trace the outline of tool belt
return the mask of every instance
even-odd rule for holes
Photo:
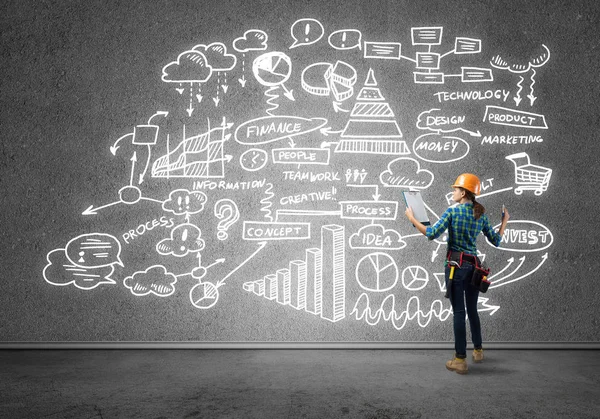
[[[460,269],[463,263],[468,263],[474,266],[473,274],[471,280],[471,284],[481,292],[484,293],[489,289],[491,282],[487,279],[491,271],[487,266],[483,265],[477,256],[460,252],[453,251],[449,250],[447,255],[447,259],[449,264],[456,266]]]

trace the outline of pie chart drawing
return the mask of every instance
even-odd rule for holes
[[[410,291],[417,291],[421,290],[426,287],[429,281],[429,275],[427,271],[423,268],[419,266],[409,266],[403,270],[402,275],[402,283],[404,288]]]
[[[197,308],[202,309],[208,309],[215,305],[218,300],[219,296],[219,292],[217,287],[213,284],[209,282],[200,282],[191,289],[189,294],[191,303]]]
[[[397,283],[399,276],[398,268],[395,262],[388,254],[380,252],[374,252],[362,258],[357,264],[355,273],[357,281],[365,291],[382,292],[392,289]]]
[[[269,52],[258,57],[254,60],[252,68],[254,76],[262,85],[271,87],[280,85],[287,81],[291,75],[292,67],[291,59],[285,54],[281,52]]]

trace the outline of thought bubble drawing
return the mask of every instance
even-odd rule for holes
[[[499,55],[493,57],[490,63],[493,67],[500,69],[507,70],[512,73],[526,73],[531,69],[540,67],[547,63],[550,57],[550,51],[546,46],[542,44],[542,50],[535,54],[534,53],[534,58],[520,61],[503,57]]]
[[[194,46],[192,50],[197,51],[204,55],[208,66],[214,71],[228,71],[233,69],[237,62],[236,56],[232,54],[227,54],[227,49],[225,45],[218,42],[207,45],[201,44]]]
[[[353,29],[344,29],[333,32],[329,35],[328,41],[331,47],[338,50],[347,50],[357,48],[361,49],[361,44],[362,34],[360,31]]]
[[[178,257],[183,257],[190,253],[194,253],[199,252],[204,249],[205,243],[203,239],[201,239],[201,230],[193,224],[186,223],[176,226],[171,232],[171,236],[169,239],[165,239],[159,242],[156,247],[157,252],[162,255],[172,255]]]
[[[191,191],[184,189],[178,189],[171,192],[168,199],[162,203],[162,207],[165,211],[174,213],[176,215],[183,215],[196,214],[202,211],[207,200],[206,194],[200,191]]]
[[[48,263],[43,270],[43,276],[46,282],[52,285],[60,286],[73,285],[78,288],[84,290],[91,290],[102,284],[113,284],[117,283],[111,277],[115,267],[111,265],[94,268],[88,268],[79,266],[72,263],[67,256],[65,249],[56,249],[47,254],[47,259]]]
[[[291,49],[300,46],[310,45],[319,41],[324,36],[324,29],[321,23],[317,19],[304,18],[296,21],[291,27],[291,35],[295,42],[288,48]]]
[[[233,43],[233,47],[236,51],[244,53],[250,51],[266,50],[267,48],[268,35],[264,31],[255,29],[252,29],[245,32],[243,36],[235,39]]]
[[[204,82],[209,79],[212,73],[212,68],[208,63],[205,55],[199,51],[193,50],[183,52],[179,55],[176,61],[171,62],[163,67],[162,81],[169,83],[195,83]]]
[[[433,182],[434,176],[432,172],[420,168],[420,164],[417,160],[407,157],[401,157],[391,161],[388,165],[387,170],[380,174],[380,180],[385,187],[394,187],[412,189],[427,189]]]
[[[175,291],[175,284],[177,281],[177,277],[172,273],[168,272],[164,266],[160,265],[155,265],[148,268],[144,271],[140,271],[136,272],[131,276],[126,277],[123,281],[124,286],[130,290],[134,296],[145,296],[151,294],[153,294],[159,297],[166,297],[172,295]]]
[[[390,229],[385,229],[381,224],[371,224],[366,226],[361,227],[357,233],[353,234],[350,238],[350,247],[353,249],[375,249],[396,250],[403,249],[407,245],[398,232]]]
[[[114,236],[102,233],[90,233],[88,234],[83,234],[70,240],[67,244],[65,250],[66,256],[73,265],[84,268],[93,268],[106,267],[115,264],[123,266],[120,256],[121,250],[121,244]]]

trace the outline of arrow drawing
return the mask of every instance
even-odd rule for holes
[[[540,262],[536,268],[526,274],[503,283],[495,285],[493,283],[490,287],[490,288],[494,288],[502,286],[507,284],[510,283],[518,281],[530,275],[531,275],[541,268],[541,267],[545,262],[548,258],[548,253],[545,253],[542,257]]]
[[[254,252],[245,260],[233,270],[223,278],[222,279],[218,281],[217,286],[218,287],[225,284],[225,280],[229,277],[244,265],[263,249],[266,245],[267,243],[268,242],[264,241],[258,243],[259,245],[258,249]]]

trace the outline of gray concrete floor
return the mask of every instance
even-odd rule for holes
[[[469,374],[463,376],[446,370],[444,363],[453,354],[445,350],[185,350],[0,350],[0,417],[5,418],[417,418],[600,418],[600,351],[516,350],[488,350],[483,364],[469,363]]]

